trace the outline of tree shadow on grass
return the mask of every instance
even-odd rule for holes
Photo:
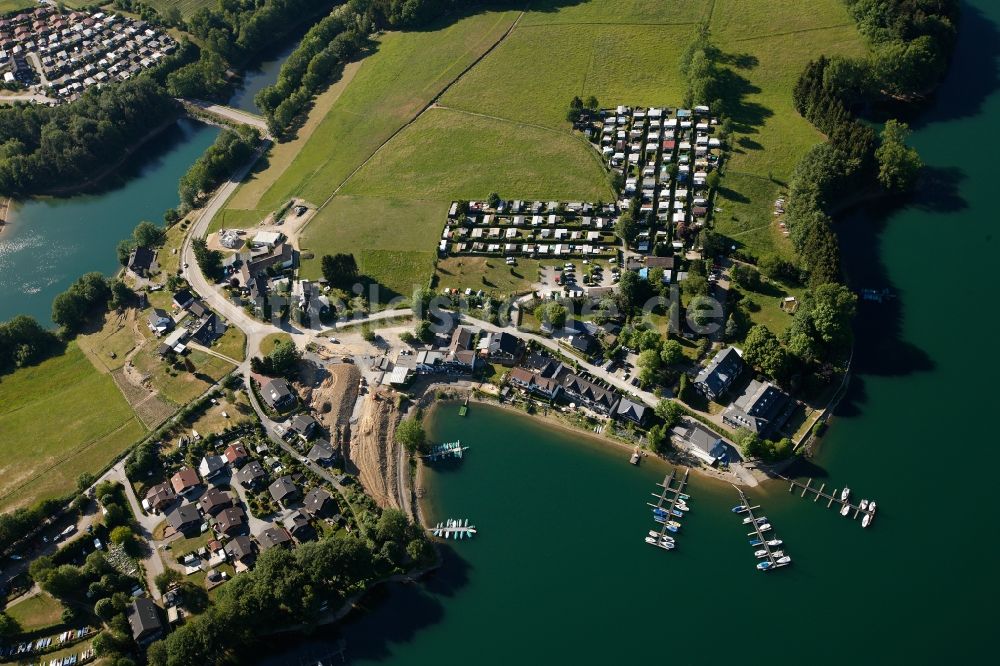
[[[751,199],[745,195],[731,188],[723,186],[719,186],[717,190],[718,195],[727,201],[738,203],[750,203]]]

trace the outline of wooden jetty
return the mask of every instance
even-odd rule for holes
[[[469,408],[469,402],[470,398],[467,396],[464,402],[459,411],[459,415],[463,417],[467,415]]]
[[[850,502],[850,497],[846,500],[841,500],[837,488],[833,490],[832,494],[825,492],[825,483],[821,483],[819,487],[812,486],[813,478],[808,478],[806,485],[779,474],[778,477],[789,483],[789,493],[800,491],[800,497],[805,498],[810,494],[814,503],[821,499],[826,500],[826,507],[837,506],[839,512],[853,520],[861,516],[869,515],[868,524],[873,522],[875,511],[867,507],[862,509],[860,504],[856,505]]]
[[[446,539],[450,538],[459,539],[470,538],[477,533],[476,527],[468,524],[469,520],[455,519],[449,519],[443,523],[439,523],[434,527],[428,529],[434,536]]]
[[[763,517],[754,516],[754,510],[761,508],[751,504],[740,487],[733,485],[740,497],[741,505],[747,509],[735,515],[742,517],[749,517],[749,524],[754,530],[746,535],[755,538],[750,541],[754,548],[761,549],[766,552],[766,557],[758,558],[761,562],[765,561],[769,562],[768,567],[761,569],[758,565],[758,570],[768,571],[785,566],[791,561],[778,562],[780,558],[785,552],[774,549],[782,548],[783,544],[774,547],[767,545],[769,540],[778,540],[776,536],[769,538],[765,535],[765,530],[761,530]],[[753,540],[759,543],[753,544]],[[777,555],[779,551],[782,555]]]
[[[470,447],[463,447],[459,440],[454,442],[444,443],[434,446],[429,453],[421,456],[424,460],[432,462],[443,459],[454,458],[460,459],[464,457],[464,453]]]
[[[667,533],[672,530],[675,534],[679,529],[680,523],[679,518],[685,515],[678,507],[682,506],[686,507],[686,501],[691,497],[684,492],[688,483],[690,469],[685,469],[684,475],[678,478],[676,470],[672,470],[665,477],[662,483],[655,484],[662,490],[650,493],[657,499],[656,504],[647,501],[647,505],[653,508],[654,518],[662,519],[657,521],[658,529],[650,530],[646,542],[665,550],[673,550],[675,543],[675,539]]]

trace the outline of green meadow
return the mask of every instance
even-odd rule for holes
[[[69,344],[65,354],[47,360],[37,366],[21,369],[0,379],[0,480],[0,511],[30,504],[42,499],[64,495],[75,487],[77,478],[81,472],[97,472],[146,432],[110,376],[99,372],[74,342]]]

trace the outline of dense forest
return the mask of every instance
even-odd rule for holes
[[[78,102],[55,107],[24,105],[0,107],[0,194],[23,194],[71,187],[91,178],[119,160],[128,147],[177,114],[177,106],[164,89],[148,76],[98,90],[88,90]]]

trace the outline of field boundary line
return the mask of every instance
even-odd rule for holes
[[[817,32],[847,27],[854,27],[855,23],[850,22],[845,23],[794,30],[739,38],[731,40],[726,40],[735,43],[739,43],[753,41],[775,37],[780,37],[806,33],[813,32]]]
[[[145,430],[145,426],[138,416],[134,415],[117,427],[101,435],[73,450],[55,461],[50,465],[40,470],[17,485],[10,489],[0,495],[0,501],[5,500],[15,493],[31,483],[35,482],[38,478],[65,463],[113,435],[124,429],[134,421]]]
[[[388,137],[336,187],[329,197],[317,208],[317,213],[323,210],[354,176],[361,170],[389,143],[398,135],[414,123],[429,109],[436,105],[437,101],[445,94],[462,78],[509,37],[518,25],[521,19],[525,15],[525,11],[521,11],[505,32],[490,46],[441,89],[424,107],[405,123],[398,128]],[[299,230],[300,236],[304,229],[308,227],[317,216],[316,215]]]
[[[534,23],[526,24],[521,28],[528,29],[541,27],[582,26],[602,26],[613,27],[617,26],[626,27],[666,27],[681,26],[698,25],[700,21],[662,22],[634,22],[593,21],[589,22],[560,22]]]

